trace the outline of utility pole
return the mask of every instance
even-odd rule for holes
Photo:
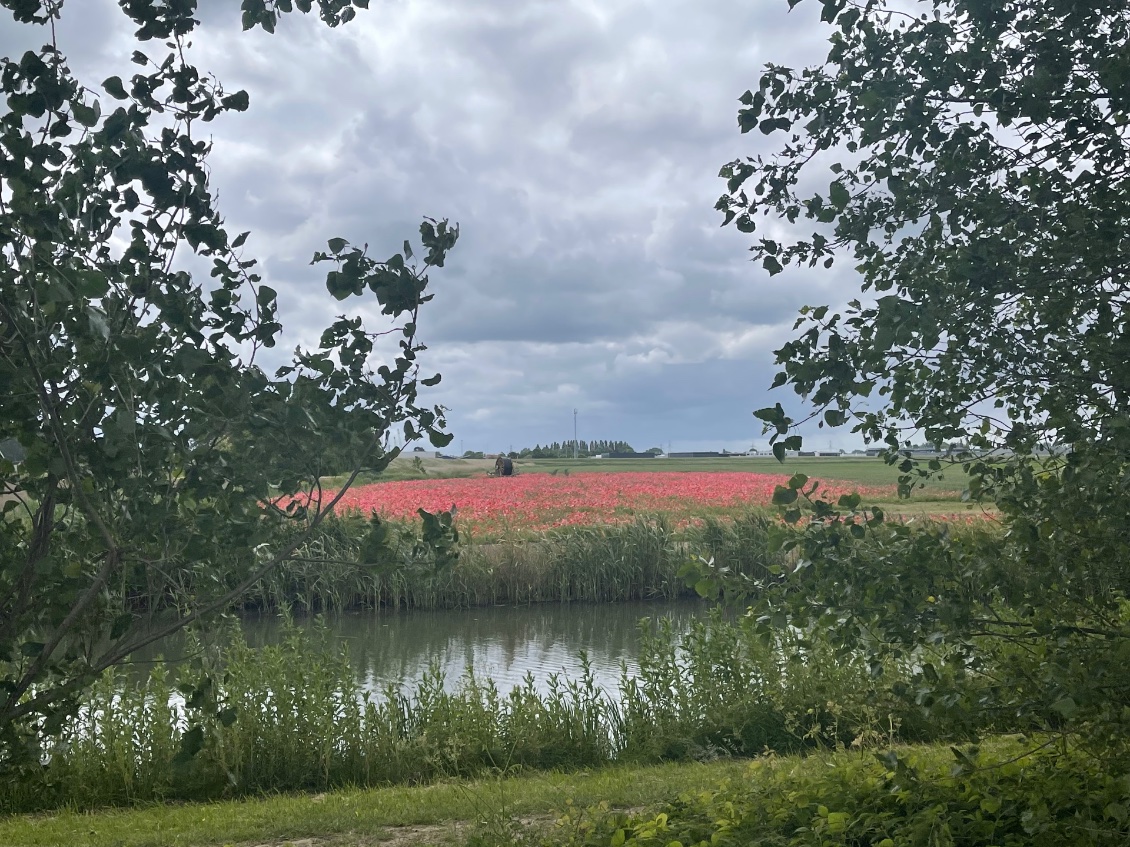
[[[574,419],[574,460],[578,459],[578,451],[577,428],[577,417],[578,411],[575,407],[573,411]]]

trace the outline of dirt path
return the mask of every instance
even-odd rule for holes
[[[330,836],[277,841],[247,843],[239,847],[455,847],[465,843],[473,830],[477,830],[484,843],[513,843],[516,835],[536,838],[547,834],[553,827],[556,816],[536,815],[517,818],[512,821],[501,820],[489,826],[476,825],[464,820],[455,820],[437,824],[384,827],[370,833],[349,833]]]
[[[453,847],[461,842],[469,827],[468,822],[450,822],[445,824],[387,827],[373,833],[351,833],[324,837],[252,843],[245,847]]]

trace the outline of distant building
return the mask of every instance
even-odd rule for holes
[[[655,454],[649,453],[619,452],[611,452],[601,455],[601,458],[616,459],[650,459],[655,458]]]
[[[725,454],[715,451],[692,451],[690,452],[672,452],[668,454],[668,458],[722,458],[722,457],[736,454]]]

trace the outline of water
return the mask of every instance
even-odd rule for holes
[[[597,685],[610,693],[616,692],[623,663],[631,674],[637,670],[639,619],[671,617],[676,632],[685,631],[693,619],[707,614],[708,604],[693,601],[602,604],[546,604],[522,607],[486,607],[463,610],[423,611],[369,611],[328,616],[322,621],[333,637],[345,646],[359,683],[377,695],[390,683],[401,683],[409,691],[434,663],[443,672],[448,689],[456,687],[468,666],[482,679],[491,678],[503,693],[522,682],[527,673],[533,676],[537,689],[544,691],[551,673],[575,679],[582,675],[580,652],[586,652]],[[252,647],[279,642],[285,626],[275,617],[251,617],[241,620],[245,639]],[[168,641],[160,648],[165,657],[176,658],[182,651],[178,643]],[[144,662],[153,655],[133,657]]]

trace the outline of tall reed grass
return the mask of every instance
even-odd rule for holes
[[[224,649],[209,681],[174,680],[160,664],[140,682],[109,672],[88,692],[77,715],[48,750],[41,769],[0,784],[0,813],[68,806],[81,808],[159,800],[216,798],[268,791],[321,790],[337,786],[413,783],[515,769],[591,767],[618,760],[650,761],[797,750],[812,746],[860,743],[918,721],[916,735],[936,738],[952,730],[941,725],[922,726],[913,703],[894,696],[859,663],[835,655],[831,648],[786,635],[769,644],[754,636],[744,623],[715,614],[680,637],[664,621],[641,623],[640,673],[623,673],[617,692],[601,691],[586,661],[579,679],[552,677],[540,688],[531,676],[507,693],[469,668],[453,691],[435,667],[413,689],[392,685],[377,693],[365,690],[355,676],[346,653],[330,644],[327,635],[293,628],[281,644],[252,649],[237,637]],[[891,668],[886,682],[906,675],[905,668]]]
[[[424,567],[361,564],[358,559],[365,522],[351,515],[328,520],[320,536],[251,591],[243,601],[244,609],[288,609],[300,613],[361,608],[388,607],[432,609],[577,601],[602,602],[686,597],[695,594],[677,575],[687,557],[704,552],[737,572],[760,577],[769,565],[768,531],[773,519],[765,512],[753,512],[732,522],[709,521],[675,531],[664,517],[641,517],[627,524],[562,529],[535,540],[478,544],[472,539],[463,545],[456,566],[442,571]]]

